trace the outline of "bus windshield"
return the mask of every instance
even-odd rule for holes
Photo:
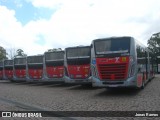
[[[130,38],[124,37],[120,38],[115,38],[100,40],[95,41],[95,48],[96,54],[105,54],[120,53],[129,53],[130,49]]]
[[[67,57],[68,59],[81,58],[89,58],[90,56],[90,50],[91,52],[90,47],[85,47],[87,48],[84,47],[82,48],[71,48],[67,49]]]
[[[31,56],[27,58],[27,62],[32,64],[35,63],[43,63],[43,56]]]
[[[15,58],[14,63],[15,65],[19,65],[26,64],[26,59],[24,58]]]
[[[64,58],[64,52],[49,52],[45,53],[45,58],[47,61],[54,60],[63,60]]]
[[[4,63],[4,65],[13,65],[13,60],[5,60]]]

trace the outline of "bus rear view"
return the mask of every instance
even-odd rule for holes
[[[14,58],[14,81],[25,81],[26,79],[26,57],[20,57],[18,58]]]
[[[93,40],[92,45],[92,64],[91,62],[92,70],[92,85],[98,87],[120,87],[135,86],[137,85],[136,81],[135,70],[136,70],[134,60],[136,56],[135,45],[134,39],[131,37],[115,37],[111,38],[108,38]]]
[[[4,69],[5,79],[12,80],[13,80],[13,60],[4,60]]]
[[[44,57],[45,57],[44,68],[44,81],[50,81],[63,82],[64,72],[64,51],[56,51],[52,52],[45,52]]]
[[[27,69],[27,81],[41,81],[43,77],[43,55],[37,55],[33,56],[28,56],[27,59],[27,67],[26,65]]]
[[[90,46],[82,46],[78,47],[70,47],[65,49],[65,62],[64,60],[65,68],[65,82],[67,83],[84,84],[91,84],[91,79],[90,66],[91,50]]]
[[[1,81],[4,77],[4,62],[2,61],[0,61],[0,79]]]

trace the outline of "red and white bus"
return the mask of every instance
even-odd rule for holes
[[[91,54],[91,50],[90,46],[79,46],[77,47],[70,47],[65,49],[64,66],[65,64],[65,74],[64,78],[66,83],[84,84],[91,84],[91,77],[90,66]]]
[[[26,57],[17,57],[19,58],[14,58],[14,62],[13,71],[14,75],[13,73],[14,77],[13,75],[14,78],[14,81],[25,81],[26,79]]]
[[[13,60],[4,60],[4,78],[8,80],[13,80]]]
[[[46,81],[50,81],[63,82],[64,80],[63,81],[64,73],[64,51],[56,51],[52,52],[45,52],[44,55],[44,76],[43,80]]]
[[[97,39],[92,41],[91,50],[91,58],[92,78],[92,85],[96,87],[133,87],[144,88],[145,84],[149,80],[153,78],[154,77],[153,64],[152,59],[149,55],[149,51],[146,47],[135,40],[134,38],[130,37],[110,37],[112,38],[107,38]]]
[[[4,61],[2,61],[4,60],[0,61],[0,80],[3,80],[4,78]]]
[[[35,55],[33,56],[28,56],[27,59],[26,71],[27,69],[26,79],[29,83],[30,80],[30,82],[37,81],[37,82],[42,80],[43,78],[43,55]]]

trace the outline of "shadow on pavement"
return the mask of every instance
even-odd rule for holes
[[[74,87],[67,89],[70,90],[91,90],[102,89],[100,88],[92,87],[92,85],[88,84],[90,85],[78,85]]]
[[[138,94],[141,90],[140,89],[132,88],[105,88],[107,89],[102,92],[95,95],[96,96],[101,96],[99,97],[104,96],[104,97],[107,96],[105,97],[118,96],[134,96]]]
[[[48,87],[67,87],[76,86],[72,84],[60,83],[56,84],[58,83],[54,83],[52,84],[48,85],[50,84],[44,86]]]

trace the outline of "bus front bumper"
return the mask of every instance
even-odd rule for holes
[[[26,77],[26,82],[42,82],[42,79],[44,78],[38,78],[40,79],[36,78],[32,78]]]
[[[117,80],[119,81],[115,80],[117,81],[111,80],[101,80],[97,78],[93,77],[92,78],[92,86],[95,87],[137,87],[137,82],[136,78],[137,80],[136,76],[132,77],[131,77],[125,80]]]
[[[20,78],[14,76],[13,81],[20,82],[26,81],[26,77]]]
[[[92,82],[91,77],[90,77],[86,79],[72,79],[66,76],[64,76],[65,83],[69,83],[73,84],[71,83],[76,84],[91,84]]]
[[[64,78],[63,77],[61,78],[51,78],[45,77],[41,80],[44,82],[64,82]]]

